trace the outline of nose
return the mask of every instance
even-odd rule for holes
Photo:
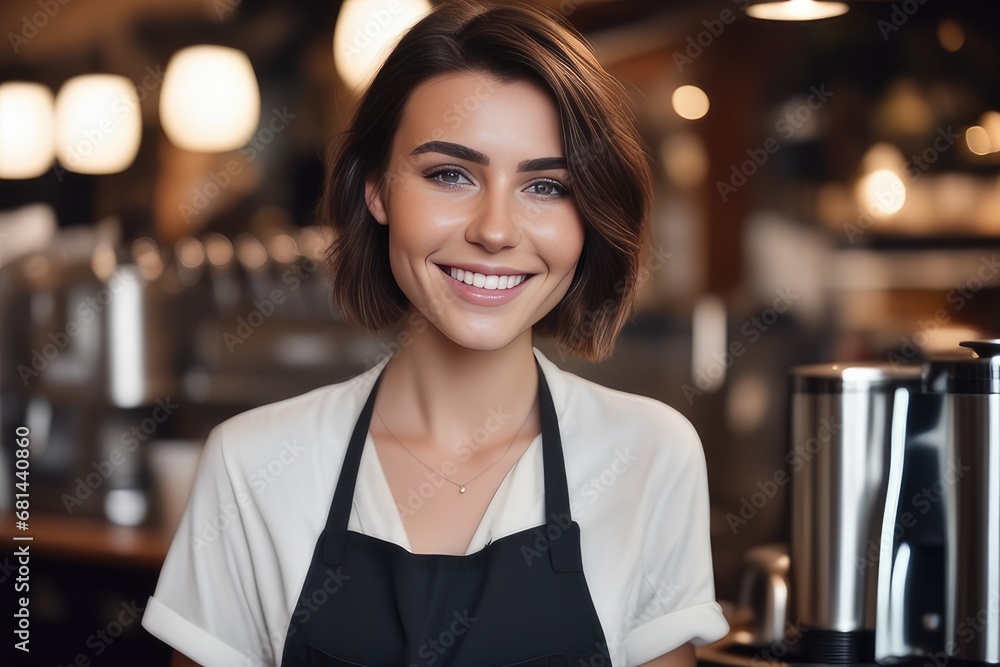
[[[519,210],[520,204],[511,196],[500,191],[496,191],[480,198],[472,215],[466,230],[466,241],[479,245],[490,252],[496,252],[504,248],[517,246],[521,239],[521,224],[523,216]]]

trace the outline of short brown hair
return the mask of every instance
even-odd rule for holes
[[[332,226],[335,235],[326,257],[333,300],[346,319],[375,333],[399,321],[410,304],[392,275],[388,251],[388,227],[377,223],[366,206],[365,178],[386,174],[393,140],[407,99],[420,83],[441,74],[460,72],[484,73],[504,82],[531,80],[549,90],[558,108],[573,197],[585,229],[583,249],[572,284],[563,299],[532,328],[538,334],[555,336],[559,347],[593,362],[611,355],[617,335],[631,315],[638,286],[640,256],[649,227],[652,190],[649,166],[622,86],[602,68],[587,41],[557,13],[517,2],[489,3],[448,0],[406,32],[364,92],[350,126],[343,134],[330,163],[320,207],[321,216]]]

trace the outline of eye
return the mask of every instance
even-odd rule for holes
[[[533,182],[527,189],[533,193],[544,198],[555,198],[564,197],[569,194],[569,189],[560,183],[550,179]]]
[[[463,171],[455,167],[447,166],[443,166],[429,170],[424,173],[424,177],[447,187],[453,187],[471,183]],[[461,179],[465,180],[464,184]]]

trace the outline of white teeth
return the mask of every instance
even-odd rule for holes
[[[488,275],[467,271],[450,266],[450,274],[452,278],[470,285],[480,288],[492,290],[499,290],[508,289],[517,286],[527,278],[525,274],[514,276],[506,276]]]

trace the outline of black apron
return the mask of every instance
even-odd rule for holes
[[[376,380],[353,431],[323,532],[316,543],[311,564],[288,628],[282,659],[282,667],[358,665],[372,667],[447,666],[462,667],[611,666],[607,644],[582,568],[579,525],[571,519],[566,476],[556,414],[545,378],[536,358],[544,470],[546,523],[496,540],[470,555],[414,554],[395,544],[347,529],[359,466],[383,369]]]

